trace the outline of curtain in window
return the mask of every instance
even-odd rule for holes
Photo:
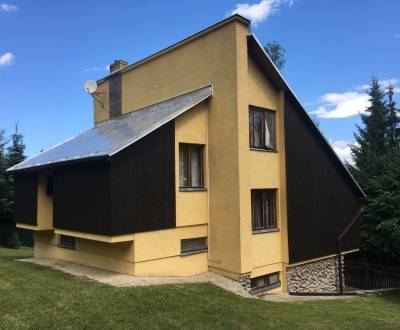
[[[262,227],[262,223],[263,213],[261,193],[254,191],[253,194],[253,229],[261,228]]]
[[[265,113],[265,146],[272,149],[275,149],[275,145],[274,136],[275,135],[274,130],[275,129],[274,124],[274,113],[273,113],[269,111]]]

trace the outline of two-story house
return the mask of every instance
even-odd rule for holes
[[[363,192],[310,119],[298,100],[251,31],[249,21],[236,14],[134,64],[115,60],[108,75],[99,80],[94,103],[94,127],[9,169],[15,178],[16,192],[15,219],[19,227],[31,229],[35,232],[34,256],[62,259],[137,276],[189,276],[209,271],[218,273],[241,282],[244,287],[255,292],[262,290],[288,291],[333,291],[338,283],[336,249],[336,239],[358,211]],[[359,229],[356,223],[341,244],[343,253],[353,252],[359,245]]]

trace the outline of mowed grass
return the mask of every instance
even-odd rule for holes
[[[14,259],[32,256],[32,249],[11,250],[0,248],[0,329],[19,329],[23,328],[44,329],[166,329],[182,328],[193,329],[263,329],[267,328],[344,329],[400,329],[400,293],[392,293],[340,300],[281,303],[277,303],[239,297],[210,284],[167,285],[163,286],[128,288],[116,288],[79,278],[40,266],[19,262]]]

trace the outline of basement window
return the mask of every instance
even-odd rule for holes
[[[249,110],[249,119],[250,141],[250,148],[259,149],[269,151],[276,151],[275,112],[270,110],[255,107],[251,106]]]
[[[256,293],[268,290],[279,287],[281,284],[278,271],[277,272],[265,275],[251,279],[251,289],[250,293]]]
[[[268,231],[277,230],[276,203],[276,189],[255,189],[251,191],[252,213],[252,228],[253,232]]]
[[[179,188],[203,188],[203,145],[189,144],[179,144]]]
[[[68,236],[64,235],[60,235],[59,242],[59,247],[68,249],[72,249],[75,250],[75,247],[76,241],[75,237]]]
[[[202,237],[200,238],[182,239],[181,242],[181,255],[186,255],[198,253],[207,251],[208,250],[207,243],[207,239],[206,237]]]

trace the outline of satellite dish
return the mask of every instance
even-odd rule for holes
[[[95,93],[97,89],[97,84],[95,80],[87,80],[84,85],[84,87],[85,91],[91,94]]]

